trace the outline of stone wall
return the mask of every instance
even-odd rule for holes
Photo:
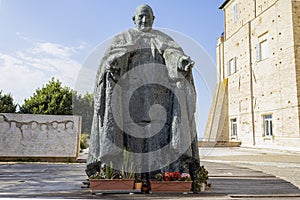
[[[295,56],[296,71],[297,87],[297,94],[298,104],[299,106],[300,98],[300,11],[299,13],[300,7],[300,1],[296,0],[294,0],[293,2],[292,0],[292,4],[293,22],[294,42]],[[298,107],[298,113],[300,113],[300,107]],[[300,122],[300,116],[299,114],[298,119]],[[300,137],[300,131],[298,134],[298,137]],[[299,125],[300,127],[300,124]]]
[[[81,125],[81,116],[44,115],[18,114],[0,113],[0,160],[17,160],[56,161],[60,160],[65,161],[76,160],[79,155],[79,145]]]
[[[252,132],[253,134],[251,111],[252,113],[251,104],[251,85],[250,62],[250,35],[250,31],[251,27],[248,23],[239,28],[239,31],[232,35],[229,39],[225,41],[224,48],[224,52],[225,68],[228,68],[228,63],[231,59],[235,59],[236,67],[236,72],[229,75],[227,75],[228,79],[228,106],[229,112],[228,119],[229,117],[228,123],[232,119],[237,119],[237,131],[238,129],[237,137],[233,137],[233,140],[243,141],[243,144],[252,144]],[[231,133],[229,137],[231,140]],[[231,125],[229,124],[229,128]]]
[[[256,15],[258,15],[262,13],[268,9],[273,6],[273,4],[277,2],[279,0],[256,0]]]
[[[212,103],[210,110],[203,139],[203,141],[208,142],[221,142],[228,141],[229,139],[228,132],[229,134],[228,120],[227,115],[228,117],[228,98],[227,93],[228,95],[227,86],[227,79],[224,79],[221,83],[217,83]]]
[[[255,5],[254,1],[248,1],[250,0],[244,1],[232,0],[225,6],[224,10],[225,30],[225,40],[227,40],[241,28],[251,20],[255,17]],[[235,10],[234,8],[237,4],[237,19],[235,22],[234,15]]]
[[[251,30],[253,49],[252,57],[253,63],[253,86],[254,109],[255,127],[256,145],[263,146],[293,146],[291,139],[299,141],[299,137],[295,136],[299,133],[298,109],[296,73],[294,48],[293,31],[292,10],[291,1],[269,1],[270,6],[262,11],[252,22],[252,30]],[[258,37],[267,32],[268,48],[268,57],[264,60],[257,62],[255,56],[255,46],[258,42]],[[272,114],[273,130],[273,137],[268,137],[264,136],[263,117],[266,114]],[[259,3],[263,5],[263,1]]]
[[[228,121],[230,124],[230,119],[237,119],[237,127],[238,135],[237,140],[242,142],[243,146],[252,146],[252,145],[268,147],[277,146],[298,147],[300,142],[299,122],[300,78],[299,74],[300,70],[300,36],[300,16],[300,1],[296,0],[257,0],[253,1],[241,0],[231,0],[223,7],[224,13],[225,26],[224,51],[223,58],[217,57],[217,62],[224,59],[223,66],[217,66],[220,72],[224,72],[219,77],[228,77]],[[264,123],[263,116],[267,114],[272,114],[273,136],[264,136]],[[261,60],[257,59],[257,51],[258,45],[262,40],[266,39],[268,47],[267,56]],[[228,62],[235,57],[236,71],[227,75]],[[234,21],[235,6],[237,9],[238,19]],[[220,45],[218,43],[217,52]]]

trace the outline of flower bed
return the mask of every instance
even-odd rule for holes
[[[162,192],[169,193],[179,193],[190,192],[192,183],[192,181],[160,181],[150,180],[151,190],[154,193],[164,193]]]
[[[191,190],[192,183],[190,175],[188,173],[184,173],[180,174],[179,172],[166,172],[163,174],[156,174],[155,176],[156,180],[150,180],[150,183],[151,191],[155,193],[158,192],[163,193],[161,192],[171,193],[175,193],[173,192],[179,193],[190,192]]]
[[[134,180],[132,179],[90,179],[90,187],[92,191],[92,192],[99,191],[120,191],[133,190],[134,188]]]

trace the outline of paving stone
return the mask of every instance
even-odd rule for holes
[[[66,163],[0,163],[0,198],[40,198],[83,199],[97,198],[104,199],[192,199],[223,199],[260,199],[258,200],[267,199],[286,199],[291,200],[296,199],[300,199],[300,189],[295,186],[288,181],[282,179],[275,176],[256,169],[251,169],[246,166],[239,166],[232,162],[223,162],[221,158],[224,158],[226,149],[222,150],[218,149],[223,154],[220,156],[214,155],[209,162],[208,156],[200,162],[209,172],[209,182],[212,186],[210,190],[196,194],[126,194],[117,194],[93,195],[88,188],[82,188],[82,182],[86,181],[85,168],[85,163],[79,163],[70,164]],[[239,149],[231,150],[227,152],[233,153],[232,159],[238,156],[238,160],[242,160],[242,155],[247,160],[249,153],[243,152],[239,156]],[[297,163],[297,161],[287,163],[286,167]],[[255,162],[259,162],[259,158],[255,158]]]

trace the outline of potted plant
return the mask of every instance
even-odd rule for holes
[[[206,167],[202,166],[197,170],[196,170],[195,174],[195,178],[193,182],[193,191],[195,192],[199,192],[204,191],[210,188],[211,186],[211,185],[207,183],[208,177],[209,179],[208,172],[205,168]]]
[[[90,187],[93,193],[97,191],[106,192],[110,192],[119,191],[129,192],[133,191],[134,187],[134,177],[135,173],[134,169],[135,169],[130,152],[124,150],[123,153],[123,159],[122,168],[123,169],[119,170],[114,169],[113,164],[114,163],[110,162],[110,165],[102,164],[101,167],[100,172],[96,172],[94,175],[90,176]]]
[[[150,180],[150,183],[151,191],[155,193],[160,193],[164,192],[169,193],[181,193],[190,192],[192,184],[191,178],[190,174],[186,173],[174,172],[166,172],[162,174],[160,173],[159,173],[155,175],[155,180]]]
[[[142,180],[142,179],[140,175],[138,175],[137,177],[136,175],[135,182],[135,187],[133,187],[137,190],[141,190],[142,188],[142,183],[143,185]]]
[[[101,168],[100,172],[95,173],[94,175],[90,176],[90,187],[93,193],[97,191],[103,191],[101,192],[108,191],[123,191],[132,190],[133,188],[133,183],[134,185],[133,179],[129,179],[126,177],[122,176],[122,174],[120,171],[114,170],[113,165],[111,162],[110,166],[104,165]]]

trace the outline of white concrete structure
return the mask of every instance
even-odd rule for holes
[[[74,160],[78,157],[80,148],[79,145],[81,125],[81,117],[77,116],[47,115],[16,114],[0,113],[0,160],[16,160],[14,159],[28,160],[32,159],[37,160],[65,160],[69,159]]]

